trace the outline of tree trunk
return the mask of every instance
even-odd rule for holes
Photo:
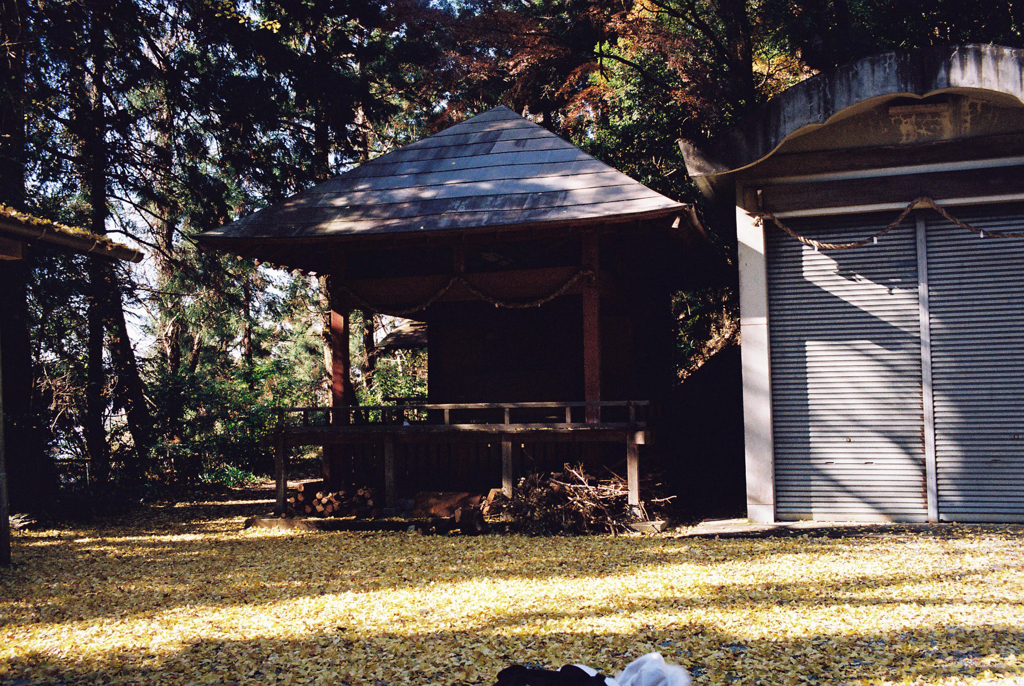
[[[719,13],[725,28],[725,46],[728,52],[727,78],[730,80],[734,101],[746,110],[757,103],[758,97],[754,73],[753,46],[750,23],[747,10],[748,0],[718,0]]]
[[[252,274],[246,272],[241,275],[241,281],[243,293],[242,332],[242,350],[243,372],[247,389],[252,393],[255,388],[253,323],[253,301]]]
[[[98,17],[83,7],[82,24],[88,40],[88,56],[84,51],[75,55],[71,75],[72,86],[76,88],[74,124],[79,138],[80,160],[78,171],[84,196],[89,204],[88,229],[94,233],[104,235],[107,214],[106,195],[106,145],[103,128],[103,97],[101,89],[106,61],[105,33]],[[107,404],[104,386],[104,320],[106,279],[104,265],[90,259],[87,268],[90,284],[87,315],[87,344],[84,436],[92,467],[91,476],[96,486],[103,491],[110,479],[110,457],[104,422],[104,414]]]
[[[25,190],[25,131],[24,106],[26,94],[24,45],[26,41],[24,34],[24,19],[28,11],[21,0],[0,0],[0,203],[20,209],[23,205]]]
[[[322,275],[318,277],[320,310],[319,314],[323,340],[323,355],[328,378],[327,389],[327,397],[331,399],[334,386],[334,347],[331,326],[331,308],[328,281],[328,276]],[[329,127],[320,112],[314,112],[314,174],[316,181],[321,182],[327,179],[329,175],[329,158],[330,144]]]
[[[368,388],[372,380],[376,365],[375,322],[374,313],[365,309],[362,313],[363,323],[362,327],[363,359],[363,380],[364,388]]]
[[[106,403],[104,388],[103,350],[104,337],[102,297],[103,277],[98,263],[90,260],[88,272],[91,285],[87,314],[88,337],[87,342],[87,361],[85,399],[86,411],[83,423],[83,429],[86,446],[91,464],[91,477],[95,485],[102,490],[106,488],[110,475],[110,459],[103,416]]]
[[[161,293],[156,300],[159,326],[158,343],[163,367],[164,395],[162,437],[165,443],[180,443],[183,439],[184,390],[183,343],[189,332],[180,313],[180,299],[175,293],[176,267],[174,263],[176,252],[175,239],[181,210],[167,181],[173,176],[175,161],[175,109],[172,103],[172,98],[178,87],[171,65],[163,55],[154,50],[157,70],[162,74],[159,112],[153,123],[155,138],[153,153],[153,196],[154,232],[157,248],[152,254],[156,263],[158,289]]]
[[[113,269],[107,266],[106,272],[108,301],[110,305],[108,316],[110,354],[117,377],[121,405],[125,411],[135,450],[135,463],[127,465],[129,478],[136,482],[141,479],[143,466],[152,443],[152,420],[146,400],[144,383],[140,374],[134,349],[128,334],[119,281]]]
[[[135,450],[135,459],[127,467],[129,478],[137,478],[150,444],[151,422],[134,351],[128,336],[118,276],[110,265],[91,260],[88,269],[92,290],[88,311],[88,342],[85,434],[96,483],[104,488],[110,477],[110,458],[103,418],[107,403],[104,387],[103,352],[106,329],[109,325],[111,361],[118,380],[119,400],[126,412]],[[107,170],[109,163],[109,152],[106,139],[107,126],[104,97],[108,53],[106,23],[111,20],[109,6],[98,5],[91,8],[85,18],[88,38],[88,58],[92,65],[80,64],[81,73],[89,77],[79,99],[78,119],[82,151],[81,176],[84,193],[90,203],[88,229],[98,235],[105,235],[108,212]]]

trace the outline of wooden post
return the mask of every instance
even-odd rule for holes
[[[287,480],[287,461],[286,450],[283,432],[280,428],[275,438],[275,462],[276,496],[275,515],[279,517],[284,517],[286,510]]]
[[[635,506],[640,504],[639,493],[639,472],[638,463],[639,459],[637,435],[635,431],[628,431],[626,442],[627,468],[628,505]]]
[[[0,566],[10,566],[12,561],[11,539],[6,464],[6,446],[4,428],[4,411],[2,397],[3,393],[2,374],[0,374]],[[0,368],[2,368],[2,359],[0,359]]]
[[[514,477],[512,455],[512,440],[510,435],[506,434],[502,434],[501,439],[502,479],[502,491],[505,496],[511,498],[513,494],[513,483]]]
[[[599,248],[598,237],[592,233],[586,233],[582,239],[582,267],[591,271],[594,275],[594,280],[584,287],[582,298],[583,313],[583,351],[584,393],[586,402],[596,402],[601,400],[600,316],[600,294],[598,286],[599,262]],[[586,407],[586,423],[596,423],[600,421],[600,407]]]
[[[351,382],[350,335],[349,306],[332,293],[331,300],[330,324],[332,364],[331,385],[331,424],[346,425],[351,423],[350,411],[339,409],[355,404],[355,397]],[[323,469],[325,479],[334,486],[344,487],[352,478],[350,452],[347,446],[335,443],[323,445]]]
[[[385,508],[392,509],[397,507],[397,495],[395,475],[395,442],[394,437],[388,434],[384,438],[384,466],[385,488]]]
[[[330,316],[331,328],[332,356],[332,406],[337,408],[353,404],[354,393],[351,384],[350,336],[349,314],[347,308],[343,310],[334,309],[338,306],[333,304]],[[343,424],[349,424],[349,412],[335,412],[332,423]]]

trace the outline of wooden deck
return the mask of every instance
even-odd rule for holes
[[[498,440],[501,444],[502,490],[510,497],[515,477],[512,450],[513,440],[621,443],[625,445],[629,504],[639,504],[639,465],[638,446],[647,442],[646,401],[604,401],[599,402],[541,403],[484,403],[462,404],[413,403],[386,406],[282,408],[272,438],[274,442],[277,486],[276,514],[284,514],[287,494],[287,455],[290,448],[301,446],[376,443],[383,444],[385,507],[397,507],[395,445],[406,442],[440,442]]]

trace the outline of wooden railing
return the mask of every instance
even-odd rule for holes
[[[277,512],[284,513],[287,476],[286,450],[294,446],[339,444],[368,441],[382,444],[385,502],[390,509],[396,504],[396,443],[421,440],[444,441],[455,439],[479,438],[500,443],[502,490],[511,497],[514,478],[512,447],[514,441],[527,440],[585,442],[625,442],[629,499],[631,506],[639,503],[638,446],[646,442],[648,401],[575,402],[481,403],[445,403],[411,402],[394,405],[323,407],[285,407],[277,409],[277,425],[274,438],[277,481]]]
[[[650,401],[580,401],[574,402],[482,403],[443,403],[413,402],[391,405],[326,407],[322,406],[276,408],[278,428],[341,425],[355,426],[368,425],[475,427],[489,424],[497,427],[524,426],[543,428],[565,428],[584,427],[595,424],[618,424],[641,428],[645,425]]]

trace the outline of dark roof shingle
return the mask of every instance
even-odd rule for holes
[[[505,107],[497,107],[464,122],[368,162],[286,200],[198,237],[201,243],[230,250],[247,245],[241,252],[255,256],[252,241],[286,239],[291,243],[384,234],[454,231],[504,227],[523,227],[579,221],[617,221],[666,216],[682,211],[685,206],[653,191]],[[267,246],[280,261],[293,251]]]

